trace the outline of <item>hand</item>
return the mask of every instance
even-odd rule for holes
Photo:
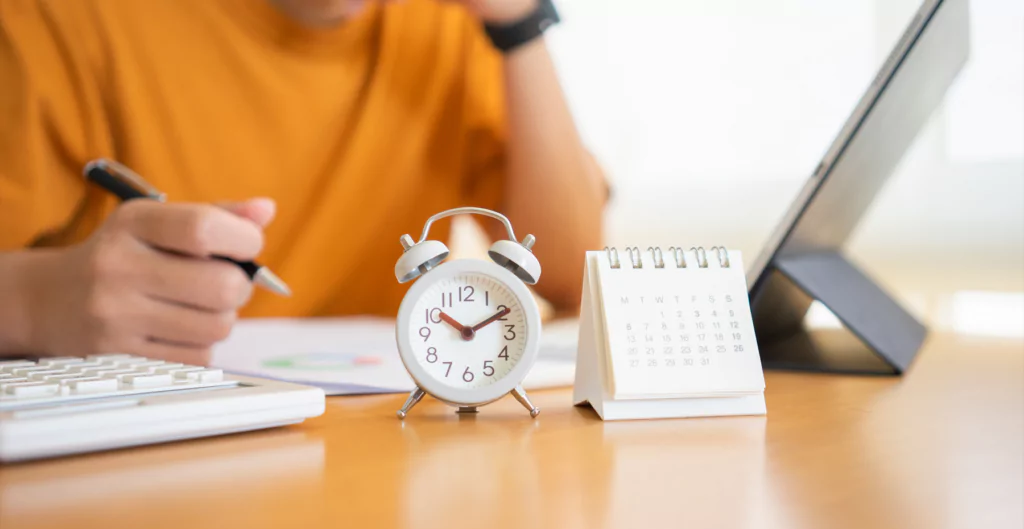
[[[274,203],[267,199],[256,199],[234,205],[168,204],[138,198],[121,205],[85,243],[59,251],[42,269],[34,272],[31,340],[33,349],[47,354],[76,355],[111,352],[128,353],[187,363],[207,363],[212,345],[228,336],[237,317],[237,309],[247,302],[254,288],[246,274],[237,265],[208,258],[213,255],[252,261],[263,246],[262,230],[274,217]]]
[[[474,333],[489,324],[502,318],[510,313],[510,310],[507,306],[500,311],[474,326],[471,329]]]
[[[443,311],[439,311],[440,319],[451,326],[458,331],[463,339],[467,341],[472,340],[475,335],[475,330],[463,325],[447,314]]]
[[[533,12],[539,6],[539,0],[448,0],[454,3],[462,4],[471,12],[475,14],[486,23],[493,23],[498,24],[514,22]]]

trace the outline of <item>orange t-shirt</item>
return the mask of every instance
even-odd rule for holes
[[[175,201],[212,202],[267,195],[277,200],[278,217],[266,231],[266,247],[259,260],[288,282],[296,294],[287,300],[259,291],[243,312],[247,316],[307,316],[364,313],[393,315],[407,287],[394,281],[393,266],[402,252],[398,236],[409,232],[416,239],[429,215],[461,204],[498,208],[503,177],[504,114],[501,58],[485,38],[479,23],[461,7],[425,0],[368,7],[362,14],[336,27],[316,30],[298,25],[264,0],[0,0],[0,252],[38,244],[69,244],[87,237],[116,205],[116,200],[82,180],[81,170],[86,161],[103,156],[126,163]],[[432,228],[431,239],[447,240],[448,223]]]

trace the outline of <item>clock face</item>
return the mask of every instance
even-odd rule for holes
[[[522,303],[511,287],[490,274],[471,271],[440,276],[432,281],[429,274],[420,280],[430,283],[421,287],[409,313],[405,329],[398,331],[408,333],[409,350],[404,353],[420,366],[427,376],[450,388],[465,389],[484,388],[501,380],[510,373],[523,358],[530,332]]]

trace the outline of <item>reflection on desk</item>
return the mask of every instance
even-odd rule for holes
[[[56,527],[81,526],[86,518],[98,524],[102,518],[115,518],[126,527],[153,527],[155,518],[170,518],[187,527],[200,523],[210,523],[221,527],[252,526],[245,521],[253,515],[248,506],[253,502],[292,508],[310,501],[319,501],[324,463],[323,441],[297,429],[278,429],[257,436],[237,435],[215,438],[197,443],[179,443],[100,454],[5,466],[0,474],[0,527],[20,527],[44,519]],[[261,514],[254,522],[265,523]]]

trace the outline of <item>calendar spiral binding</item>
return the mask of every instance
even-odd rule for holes
[[[672,246],[667,249],[668,254],[674,262],[677,268],[687,268],[689,264],[687,260],[687,251],[692,252],[698,268],[708,268],[707,251],[701,246],[687,248]],[[640,269],[644,268],[643,252],[636,246],[623,248],[629,257],[629,263],[633,269]],[[649,247],[645,250],[649,253],[653,267],[658,269],[665,268],[665,254],[660,247]],[[730,268],[730,263],[728,251],[724,246],[712,246],[710,251],[715,253],[721,268]],[[605,247],[604,250],[607,255],[610,267],[615,270],[623,267],[617,247]]]

